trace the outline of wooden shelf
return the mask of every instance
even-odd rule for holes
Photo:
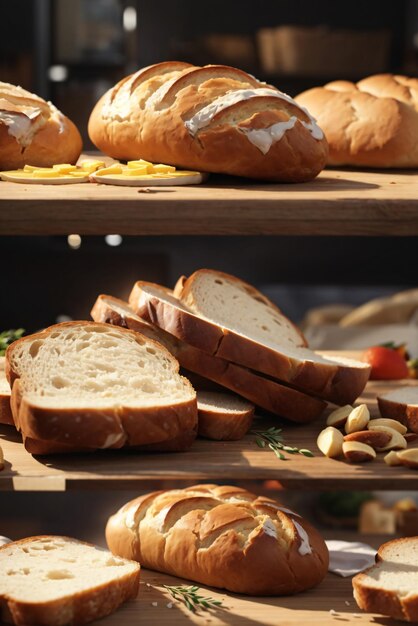
[[[193,187],[175,187],[153,188],[146,194],[135,188],[90,184],[82,184],[55,186],[30,185],[0,182],[0,235],[65,235],[71,233],[86,235],[101,235],[111,233],[126,235],[323,235],[418,236],[418,178],[415,172],[386,172],[339,170],[326,170],[313,182],[294,185],[260,184],[232,178],[212,176],[207,184]]]
[[[19,437],[12,427],[0,427],[0,444],[3,449],[6,462],[5,469],[0,472],[0,490],[43,490],[62,491],[69,489],[115,489],[140,488],[147,481],[224,481],[277,479],[286,489],[353,489],[418,490],[418,472],[407,468],[390,467],[385,464],[381,455],[371,463],[352,465],[323,457],[316,447],[316,438],[325,421],[325,415],[315,423],[304,426],[285,425],[283,432],[286,443],[303,448],[309,448],[315,455],[315,459],[297,455],[289,456],[289,460],[281,461],[268,449],[258,449],[253,433],[239,442],[216,442],[198,439],[187,453],[147,455],[123,451],[115,452],[107,451],[88,454],[34,457],[24,450]],[[375,382],[368,384],[364,396],[358,400],[367,402],[373,415],[377,416],[376,393],[383,393],[396,385]],[[262,417],[256,425],[257,430],[279,422]]]

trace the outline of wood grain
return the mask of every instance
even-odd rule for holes
[[[35,458],[25,451],[15,430],[11,427],[4,426],[0,428],[0,444],[3,449],[6,462],[4,470],[0,472],[0,490],[51,490],[62,491],[66,489],[122,489],[140,487],[146,481],[176,480],[181,481],[226,481],[265,479],[277,479],[285,488],[302,489],[376,489],[411,490],[418,489],[418,471],[406,468],[390,467],[385,464],[381,455],[371,463],[352,465],[342,461],[329,459],[321,455],[316,446],[317,435],[324,426],[326,414],[315,423],[303,426],[284,425],[283,432],[286,443],[301,448],[308,448],[316,455],[313,459],[298,455],[289,455],[287,461],[280,461],[271,450],[257,447],[253,433],[239,442],[216,442],[198,439],[187,453],[146,455],[123,451],[118,452],[106,451],[93,453],[89,455],[66,455]],[[358,400],[367,402],[373,415],[377,417],[376,394],[388,391],[399,385],[373,382],[368,384],[364,396]],[[255,428],[260,429],[281,423],[278,419],[262,417],[256,422]]]
[[[315,180],[309,183],[288,185],[250,183],[246,180],[212,176],[208,183],[200,186],[153,188],[147,193],[135,188],[90,184],[82,184],[55,186],[30,185],[0,182],[0,235],[63,235],[71,233],[86,235],[100,235],[111,233],[126,235],[353,235],[381,236],[385,235],[418,236],[418,178],[416,172],[388,172],[337,170],[326,170]]]

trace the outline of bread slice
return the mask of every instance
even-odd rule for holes
[[[418,433],[418,386],[407,386],[377,397],[379,409],[382,417],[398,420],[405,425],[413,432]]]
[[[232,276],[211,270],[199,270],[186,280],[181,291],[181,300],[175,298],[156,285],[137,281],[130,295],[130,304],[137,314],[203,351],[270,376],[295,388],[338,404],[352,403],[364,389],[371,369],[368,364],[349,359],[329,357],[325,358],[306,347],[306,341],[300,331],[264,296],[252,287]]]
[[[132,309],[124,302],[111,296],[99,295],[90,313],[95,321],[115,324],[140,332],[155,340],[159,341],[176,357],[183,368],[210,380],[234,392],[268,411],[297,423],[308,423],[320,416],[326,406],[326,402],[269,379],[246,368],[202,351],[180,340],[173,335],[150,323],[134,313]],[[153,289],[163,297],[170,298],[170,290],[154,285]]]
[[[229,394],[207,391],[197,391],[198,413],[198,434],[209,439],[220,440],[238,440],[243,438],[250,428],[252,424],[254,415],[254,406],[248,402],[236,396]]]
[[[11,393],[10,386],[7,380],[5,372],[5,357],[0,357],[0,423],[14,425],[14,423],[10,405],[10,401]]]
[[[407,537],[390,541],[384,544],[379,548],[376,558],[376,565],[357,575],[353,579],[353,585],[354,597],[359,607],[368,612],[381,614],[405,621],[418,622],[418,537]]]
[[[143,335],[109,325],[90,322],[67,322],[52,326],[41,332],[18,340],[9,347],[6,354],[6,371],[12,390],[11,406],[15,424],[27,442],[50,442],[43,453],[76,449],[119,448],[123,446],[155,446],[183,437],[189,446],[197,433],[197,411],[196,394],[189,381],[178,374],[179,365],[175,358],[162,346]]]
[[[113,556],[109,551],[90,544],[66,537],[54,536],[37,536],[6,544],[0,547],[0,613],[3,620],[21,626],[54,626],[81,625],[103,617],[115,611],[123,602],[136,597],[139,589],[140,567],[137,562]]]

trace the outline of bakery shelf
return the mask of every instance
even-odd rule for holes
[[[299,455],[290,456],[288,461],[279,461],[271,450],[258,448],[253,434],[238,442],[220,442],[197,440],[189,451],[184,453],[147,455],[124,451],[44,457],[34,457],[25,451],[16,432],[12,427],[0,427],[0,442],[6,462],[4,470],[0,472],[0,490],[14,490],[61,491],[72,489],[115,489],[142,488],[151,481],[224,481],[226,476],[229,481],[276,479],[286,489],[351,489],[418,490],[418,471],[410,469],[386,466],[381,455],[372,463],[352,465],[323,457],[316,447],[316,438],[325,421],[323,416],[315,423],[304,426],[284,426],[284,437],[287,444],[312,450],[316,458],[309,458]],[[392,383],[373,382],[368,384],[359,402],[364,401],[369,405],[372,415],[377,416],[376,393],[385,393],[396,386]],[[262,418],[256,425],[257,430],[276,424],[277,420]]]
[[[341,622],[358,626],[382,624],[394,626],[400,622],[380,616],[362,613],[358,608],[352,596],[351,578],[341,578],[330,573],[318,587],[295,596],[258,598],[220,592],[212,588],[200,587],[202,595],[209,596],[222,601],[222,608],[193,614],[179,603],[174,601],[162,585],[171,585],[190,584],[189,582],[163,574],[142,570],[140,590],[137,599],[126,604],[113,615],[99,621],[104,626],[137,626],[155,624],[159,626],[171,626],[193,624],[200,626],[277,626],[301,626],[307,624],[321,626],[334,626]],[[167,604],[172,604],[170,609]]]
[[[326,170],[313,182],[294,185],[260,184],[232,178],[213,176],[207,184],[199,186],[154,188],[147,192],[137,188],[90,184],[60,185],[47,186],[18,184],[6,182],[0,182],[0,235],[66,235],[70,233],[85,235],[100,235],[111,233],[132,235],[310,235],[418,236],[418,178],[416,172],[387,172],[340,170]]]

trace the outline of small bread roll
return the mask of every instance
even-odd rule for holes
[[[27,164],[43,167],[49,167],[58,163],[75,163],[80,155],[82,148],[82,140],[77,127],[51,103],[21,88],[8,83],[0,82],[0,170],[10,170],[22,168]]]

